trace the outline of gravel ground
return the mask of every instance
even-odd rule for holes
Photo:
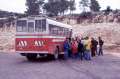
[[[48,58],[41,58],[35,61],[31,62],[26,60],[26,58],[19,55],[20,54],[10,53],[0,53],[0,79],[120,79],[120,74],[119,76],[120,70],[120,57],[118,53],[116,54],[108,54],[108,53],[103,56],[95,57],[90,61],[83,60],[83,61],[73,59],[65,60],[67,61],[61,60],[56,60],[58,61],[50,60],[46,59]]]

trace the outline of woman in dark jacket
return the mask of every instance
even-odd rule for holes
[[[81,39],[78,44],[78,52],[80,55],[80,59],[83,60],[84,54],[84,46],[82,42],[81,43]]]
[[[93,37],[91,40],[91,53],[93,58],[95,56],[96,46],[96,42]]]
[[[98,37],[98,41],[99,39],[98,43],[99,47],[99,51],[98,55],[103,55],[103,47],[104,41],[100,38],[102,37]]]

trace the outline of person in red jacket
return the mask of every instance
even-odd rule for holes
[[[73,58],[77,58],[78,56],[78,52],[77,47],[78,49],[78,44],[77,40],[72,39],[72,44],[71,45]]]

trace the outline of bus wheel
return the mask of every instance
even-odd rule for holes
[[[37,54],[28,54],[27,53],[26,58],[31,61],[36,59],[37,58]]]
[[[56,61],[59,57],[59,46],[56,46],[56,49],[54,54],[54,58]]]

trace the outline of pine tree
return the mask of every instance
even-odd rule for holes
[[[76,9],[75,4],[75,0],[70,0],[69,3],[70,14],[72,14],[72,12]]]
[[[45,9],[48,15],[51,16],[57,16],[58,15],[60,8],[59,10],[59,5],[58,1],[54,0],[48,0],[48,2],[44,4],[43,9]]]
[[[112,12],[112,10],[110,6],[107,6],[105,12],[106,16],[107,15],[111,12]]]
[[[64,16],[65,11],[67,11],[69,7],[69,1],[65,0],[60,0],[59,4],[60,3],[59,9],[60,7],[60,14],[61,12]]]
[[[98,2],[99,1],[94,0],[91,0],[90,10],[94,12],[96,12],[100,11],[100,7],[101,8]]]
[[[68,10],[69,4],[70,3],[66,0],[48,0],[48,2],[44,4],[44,7],[43,7],[47,12],[49,15],[56,16],[59,14],[64,14],[65,11]]]
[[[90,5],[90,1],[88,0],[81,0],[80,3],[80,7],[84,8],[83,9],[83,12],[86,12],[87,11],[87,7],[88,9]]]
[[[27,12],[25,12],[29,15],[39,15],[40,9],[40,8],[44,2],[44,0],[26,0]]]

